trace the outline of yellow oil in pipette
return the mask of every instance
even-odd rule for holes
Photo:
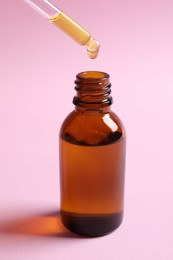
[[[68,16],[61,11],[60,13],[59,13],[54,17],[48,20],[51,22],[56,26],[63,31],[79,44],[85,46],[86,46],[87,52],[89,57],[93,59],[97,57],[99,50],[100,45],[97,41],[93,39],[89,33]]]
[[[99,50],[100,46],[99,42],[94,39],[93,38],[90,34],[89,32],[88,32],[83,28],[67,15],[59,9],[53,4],[48,0],[23,0],[27,3],[41,14],[53,24],[63,31],[63,32],[69,36],[79,44],[85,46],[87,50],[88,55],[91,59],[95,59],[98,55]]]

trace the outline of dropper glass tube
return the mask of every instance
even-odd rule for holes
[[[90,33],[83,28],[77,23],[62,11],[49,1],[47,0],[23,0],[27,3],[42,15],[66,34],[69,36],[79,44],[85,46],[87,50],[88,56],[92,59],[96,58],[97,57],[100,45],[91,35]]]

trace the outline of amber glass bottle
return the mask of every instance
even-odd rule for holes
[[[73,100],[75,106],[75,110],[69,114],[63,123],[60,132],[60,164],[61,198],[61,220],[66,227],[74,232],[87,236],[98,236],[105,235],[111,232],[121,224],[123,216],[124,186],[125,160],[125,130],[119,118],[111,110],[112,99],[110,95],[111,91],[111,86],[108,74],[103,72],[91,71],[79,73],[76,77],[75,86],[77,93]]]

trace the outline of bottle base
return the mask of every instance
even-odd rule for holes
[[[93,237],[102,236],[106,235],[112,232],[120,226],[122,222],[123,218],[123,212],[116,213],[110,214],[98,214],[94,215],[86,214],[79,214],[63,211],[61,211],[61,220],[65,227],[66,227],[73,232],[83,236]]]

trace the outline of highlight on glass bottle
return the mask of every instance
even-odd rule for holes
[[[62,11],[49,1],[47,0],[23,0],[36,10],[53,24],[56,26],[75,41],[79,44],[85,46],[87,50],[88,55],[91,59],[95,59],[98,55],[99,50],[100,46],[99,42],[94,39],[89,32],[82,27]]]
[[[76,77],[75,84],[75,89],[77,93],[73,100],[75,108],[67,117],[64,121],[61,127],[59,145],[60,151],[61,211],[61,218],[64,225],[72,231],[85,236],[100,236],[108,234],[117,228],[122,223],[124,207],[124,189],[125,167],[125,152],[126,140],[124,127],[121,121],[115,113],[111,109],[112,100],[111,93],[111,86],[108,73],[91,71],[79,73]]]

